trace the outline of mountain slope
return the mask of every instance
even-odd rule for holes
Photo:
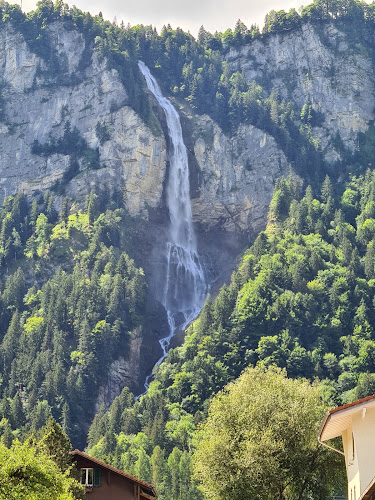
[[[251,362],[276,363],[287,368],[292,376],[324,377],[326,392],[348,399],[372,383],[372,354],[372,177],[365,170],[373,167],[374,121],[374,6],[352,1],[328,6],[319,0],[298,13],[270,13],[263,33],[238,23],[235,30],[213,35],[202,29],[197,40],[181,30],[167,27],[159,35],[149,26],[121,27],[62,4],[43,0],[36,11],[25,16],[18,7],[1,2],[0,45],[1,108],[0,167],[3,204],[0,235],[3,317],[1,336],[2,362],[1,413],[4,431],[41,427],[51,411],[69,429],[71,437],[83,445],[90,420],[102,402],[107,408],[124,385],[139,393],[143,379],[159,356],[157,340],[167,322],[161,302],[161,273],[168,222],[165,198],[170,143],[163,114],[145,86],[137,62],[143,59],[179,112],[188,153],[193,215],[201,253],[216,301],[208,301],[199,319],[190,329],[183,347],[173,351],[160,369],[147,397],[134,404],[126,389],[107,415],[102,407],[89,435],[93,451],[122,467],[142,467],[165,450],[174,468],[188,470],[190,445],[195,426],[204,416],[210,397]],[[258,237],[229,286],[218,290],[228,278],[238,255],[265,226],[275,183],[277,188],[273,198],[267,231]],[[177,498],[186,486],[198,495],[187,474],[173,488],[163,474],[154,480]],[[325,193],[318,194],[327,172],[337,192],[325,181]],[[368,361],[357,365],[351,356],[359,355]],[[350,171],[356,176],[346,190]],[[291,172],[289,181],[277,181]],[[117,449],[113,432],[120,436]],[[309,182],[315,191],[304,189]]]
[[[355,177],[335,193],[328,176],[323,184],[320,195],[315,199],[310,186],[304,193],[298,180],[292,177],[278,183],[270,209],[268,226],[245,253],[237,272],[233,274],[231,284],[223,287],[214,302],[208,299],[198,319],[188,330],[182,346],[172,350],[165,361],[156,371],[148,393],[135,403],[126,390],[113,403],[108,413],[103,410],[96,416],[89,433],[90,452],[119,466],[153,479],[162,498],[195,498],[197,486],[188,482],[187,467],[197,424],[204,418],[211,397],[227,383],[237,378],[246,366],[258,364],[269,367],[272,363],[286,369],[289,377],[320,378],[323,398],[332,405],[344,404],[375,391],[374,337],[375,267],[373,214],[375,185],[373,172],[368,170],[365,176]],[[184,466],[184,475],[175,471]]]

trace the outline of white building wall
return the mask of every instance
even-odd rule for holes
[[[352,425],[343,434],[343,441],[348,480],[348,500],[358,500],[360,496],[370,483],[375,475],[375,407],[371,408],[364,408],[360,411],[352,415]],[[353,453],[353,446],[352,435],[354,438],[354,456]]]

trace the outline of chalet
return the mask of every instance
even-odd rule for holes
[[[344,455],[348,482],[348,496],[349,500],[375,500],[375,393],[374,395],[366,397],[352,403],[341,406],[332,410],[327,413],[321,425],[318,437],[319,442],[335,451]],[[337,437],[342,437],[344,452],[340,451],[326,443],[327,441]]]
[[[87,500],[155,500],[157,497],[152,485],[138,479],[126,473],[104,463],[99,460],[77,450],[71,452],[78,471],[81,482],[86,488],[86,496]]]

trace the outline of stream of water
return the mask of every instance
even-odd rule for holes
[[[163,96],[159,86],[147,66],[140,60],[138,65],[146,81],[147,87],[154,96],[165,114],[170,142],[169,159],[170,163],[168,181],[166,189],[168,207],[170,220],[168,241],[165,248],[166,272],[163,285],[162,302],[167,312],[169,331],[167,335],[159,340],[163,354],[157,363],[160,364],[166,357],[172,337],[179,331],[184,330],[192,320],[196,318],[204,304],[208,289],[203,267],[197,251],[197,245],[192,220],[187,149],[183,141],[182,130],[179,115],[169,100]],[[145,380],[145,393],[152,375],[152,373]]]

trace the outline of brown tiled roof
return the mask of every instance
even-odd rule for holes
[[[146,488],[155,496],[150,498],[156,498],[156,494],[154,489],[152,485],[148,483],[126,473],[107,464],[97,459],[82,452],[77,449],[70,451],[71,455],[75,456],[76,455],[80,456],[97,464],[120,475],[125,477],[137,483]]]
[[[375,394],[362,398],[354,402],[343,405],[339,407],[333,409],[328,412],[330,415],[342,410],[345,409],[361,404],[370,400],[375,399]]]

